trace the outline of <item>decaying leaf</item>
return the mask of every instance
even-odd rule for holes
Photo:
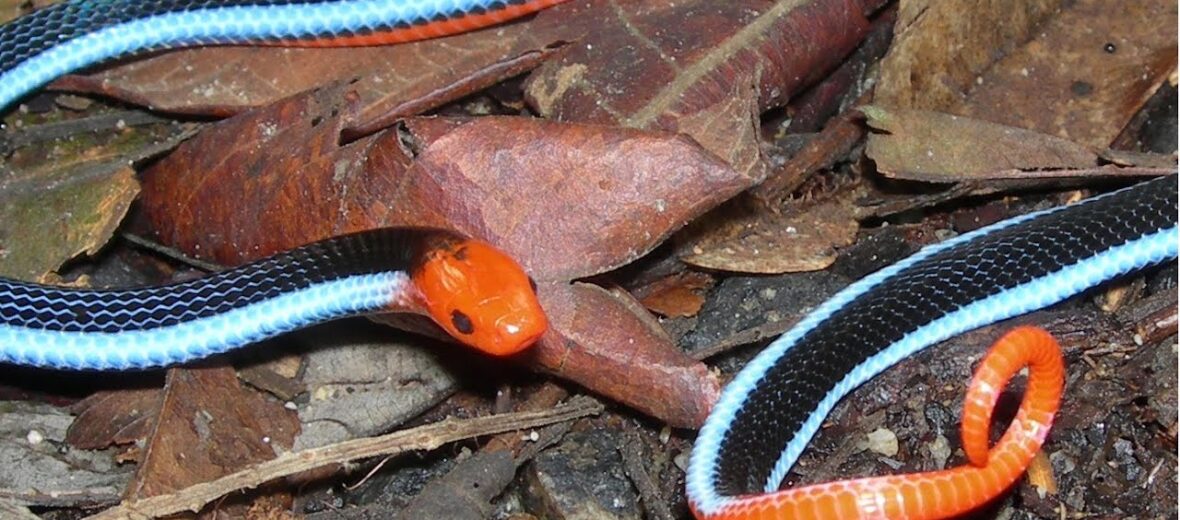
[[[191,130],[179,125],[160,125],[159,119],[132,112],[121,112],[35,125],[15,116],[6,119],[8,136],[3,140],[13,148],[0,154],[0,235],[0,276],[53,283],[59,280],[55,275],[46,276],[68,261],[84,256],[93,256],[106,244],[121,223],[140,190],[135,170],[129,166],[166,152],[191,134]],[[135,121],[135,128],[129,127],[127,121]]]
[[[114,162],[96,167],[92,165],[34,174],[0,184],[0,275],[34,281],[43,280],[46,274],[57,269],[66,261],[84,254],[93,255],[110,239],[140,189],[132,169]],[[32,233],[27,230],[55,230],[48,233]]]
[[[994,177],[1001,172],[1013,170],[1058,169],[1077,169],[1097,166],[1098,155],[1087,147],[1065,139],[1028,130],[945,113],[920,110],[889,109],[881,106],[866,106],[861,108],[868,125],[877,131],[866,147],[866,155],[874,160],[878,171],[890,177],[937,182],[949,182]]]
[[[302,428],[293,446],[298,450],[321,446],[361,436],[377,435],[395,428],[451,395],[460,384],[460,379],[448,369],[437,354],[420,348],[420,342],[413,342],[391,335],[385,327],[359,327],[354,323],[335,323],[309,330],[300,335],[301,340],[314,348],[305,354],[305,366],[300,379],[307,387],[306,397],[297,407]]]
[[[882,63],[875,104],[896,108],[911,108],[943,111],[1060,137],[1098,150],[1107,147],[1143,104],[1176,69],[1176,3],[1163,0],[1129,3],[1084,0],[1075,2],[1010,0],[982,4],[968,0],[903,2],[894,46]]]
[[[169,371],[158,410],[135,478],[124,494],[125,499],[150,497],[170,492],[233,472],[250,464],[272,459],[280,453],[290,450],[299,426],[293,412],[238,383],[232,367],[174,369]]]
[[[775,274],[820,270],[830,265],[837,257],[837,248],[851,244],[859,227],[850,197],[844,196],[827,201],[788,215],[781,215],[766,211],[758,211],[745,218],[732,219],[714,229],[693,246],[692,252],[682,257],[684,262],[694,266],[722,271],[750,273]]]

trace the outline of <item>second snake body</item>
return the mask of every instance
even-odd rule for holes
[[[726,388],[697,437],[687,474],[688,499],[702,516],[724,518],[727,512],[762,493],[773,493],[836,403],[854,388],[915,352],[969,330],[1048,306],[1116,277],[1177,258],[1177,180],[1172,175],[1067,206],[1016,217],[926,248],[912,256],[860,280],[828,300],[748,363]]]

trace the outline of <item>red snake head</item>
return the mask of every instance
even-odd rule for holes
[[[506,254],[487,243],[472,238],[445,244],[430,251],[411,275],[420,293],[428,315],[452,336],[462,342],[492,355],[504,356],[517,353],[534,343],[547,330],[547,319],[537,299],[535,286],[518,263]]]

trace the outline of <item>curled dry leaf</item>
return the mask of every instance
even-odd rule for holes
[[[669,317],[689,317],[697,314],[705,302],[704,293],[714,285],[714,278],[708,274],[692,271],[684,271],[657,280],[632,291],[636,298],[640,300],[644,307],[658,314]]]
[[[527,94],[534,107],[544,116],[567,121],[592,122],[685,133],[745,175],[761,180],[766,169],[759,151],[759,113],[778,105],[834,67],[861,41],[868,29],[867,13],[882,2],[845,0],[744,0],[728,2],[692,0],[677,2],[599,2],[576,21],[595,28],[579,44],[570,46],[558,59],[548,61],[528,79]]]
[[[609,291],[595,285],[580,283],[553,283],[539,285],[539,295],[551,323],[551,329],[541,340],[537,348],[525,353],[534,363],[557,375],[624,402],[675,427],[698,428],[720,392],[720,381],[704,365],[683,355],[680,350],[666,347],[671,343],[663,330],[638,302],[622,291]]]
[[[876,105],[944,111],[1065,138],[1095,149],[1107,147],[1144,103],[1176,69],[1176,1],[1156,0],[1129,3],[1088,0],[1073,2],[1012,0],[980,3],[969,0],[903,2],[895,43],[881,66],[881,77],[876,90]]]
[[[328,236],[375,227],[406,225],[447,226],[491,241],[517,258],[540,281],[566,281],[610,270],[646,253],[686,222],[747,187],[750,181],[685,137],[664,133],[508,117],[468,119],[425,118],[406,121],[405,127],[341,145],[338,137],[352,107],[338,105],[346,85],[298,96],[216,124],[145,171],[143,211],[165,242],[228,265],[243,262]],[[535,358],[546,367],[604,394],[654,413],[663,410],[634,401],[655,393],[693,402],[689,409],[705,401],[701,392],[687,393],[684,389],[620,393],[606,377],[584,377],[565,363],[564,355],[544,352]],[[702,407],[677,417],[659,415],[666,421],[684,426],[704,417]],[[650,386],[678,383],[631,377]],[[541,343],[540,351],[551,348],[569,349],[568,344]],[[657,347],[682,357],[666,340]],[[608,307],[585,311],[589,314],[617,312]],[[556,334],[577,337],[582,333],[557,329]]]
[[[1062,169],[1077,169],[1097,166],[1098,155],[1086,147],[1065,139],[1032,131],[944,113],[921,110],[889,109],[879,106],[861,107],[869,126],[878,131],[869,141],[865,153],[874,160],[878,171],[890,177],[937,182],[991,178],[1009,170]]]
[[[175,50],[151,57],[139,57],[86,76],[69,75],[54,82],[53,88],[102,94],[162,111],[221,116],[233,114],[337,81],[351,82],[359,105],[344,125],[353,134],[366,134],[393,123],[396,119],[422,112],[467,95],[533,68],[557,49],[551,45],[561,36],[553,31],[531,30],[529,20],[448,37],[396,45],[345,48],[235,47],[211,47]]]

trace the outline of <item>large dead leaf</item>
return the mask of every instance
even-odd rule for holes
[[[838,64],[861,40],[869,27],[865,15],[882,2],[843,0],[744,0],[729,2],[691,0],[672,2],[628,1],[594,3],[577,21],[595,28],[584,39],[535,71],[527,85],[528,98],[542,115],[560,120],[601,123],[685,133],[745,174],[761,180],[766,169],[759,151],[759,116],[765,109],[782,105],[788,98]]]
[[[380,226],[417,225],[451,227],[492,241],[516,257],[540,280],[567,280],[599,273],[626,263],[643,254],[684,223],[747,186],[749,182],[683,136],[599,126],[562,124],[527,118],[417,119],[408,121],[403,132],[388,132],[341,146],[337,140],[345,109],[333,103],[342,96],[331,89],[288,100],[263,110],[219,123],[145,171],[143,209],[164,241],[224,263],[240,263],[332,235]]]
[[[1107,147],[1146,100],[1176,70],[1176,2],[1165,0],[1130,2],[1037,0],[1010,0],[980,3],[968,0],[903,2],[895,45],[881,65],[881,76],[874,103],[895,108],[916,108],[949,112],[1065,138],[1098,149]]]
[[[345,85],[297,97],[217,124],[145,172],[143,211],[166,242],[225,264],[242,262],[324,237],[372,227],[414,225],[451,227],[491,241],[517,257],[539,281],[563,282],[613,269],[646,253],[686,222],[750,185],[747,179],[682,135],[601,126],[565,124],[527,118],[411,119],[400,132],[386,132],[341,145],[337,137],[351,107],[337,105]],[[676,385],[673,391],[635,392],[609,385],[608,378],[583,375],[592,369],[564,365],[564,355],[542,352],[533,357],[546,369],[565,375],[604,394],[654,413],[682,413],[660,418],[677,425],[691,425],[703,418],[703,403],[716,389],[716,381],[704,379],[694,394]],[[668,342],[637,341],[636,349],[660,350],[650,356],[680,358],[678,370],[701,371],[704,367],[688,360]],[[636,313],[635,308],[602,298],[583,306],[585,316]],[[554,338],[587,337],[602,327],[587,320],[572,322],[593,330],[553,330]],[[649,404],[646,395],[677,395],[687,403]],[[683,384],[687,378],[641,379],[650,386]],[[567,341],[545,342],[538,348],[569,349]]]

